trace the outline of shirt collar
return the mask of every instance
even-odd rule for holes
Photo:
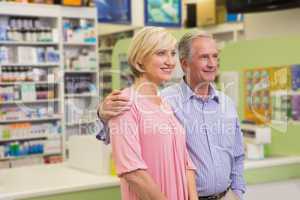
[[[181,94],[182,92],[183,100],[184,102],[188,101],[191,97],[196,96],[197,96],[187,83],[182,79],[179,84],[180,84]],[[211,99],[215,101],[217,103],[219,103],[219,97],[218,92],[215,88],[214,84],[212,82],[209,86],[209,99]]]

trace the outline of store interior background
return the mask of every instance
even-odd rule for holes
[[[46,48],[54,47],[60,59],[54,64],[37,64],[19,63],[15,65],[1,62],[0,105],[0,199],[73,200],[120,199],[119,183],[114,171],[110,155],[110,148],[95,139],[97,128],[95,124],[97,103],[114,88],[121,88],[130,83],[131,77],[126,60],[126,54],[130,39],[135,32],[145,26],[144,17],[144,0],[131,0],[131,24],[98,23],[96,7],[76,7],[76,1],[64,1],[71,6],[20,3],[16,2],[0,2],[0,19],[11,16],[46,18],[57,31],[57,41],[27,42],[0,41],[0,47],[19,48],[19,47]],[[271,70],[270,74],[279,69],[289,69],[279,76],[287,81],[267,91],[271,100],[271,92],[278,96],[300,96],[299,91],[291,89],[290,66],[300,64],[300,8],[264,12],[244,13],[242,21],[216,23],[221,18],[214,0],[182,0],[182,25],[187,20],[186,4],[196,4],[200,7],[197,13],[198,28],[211,33],[216,39],[221,49],[220,58],[220,74],[218,84],[231,83],[225,91],[236,103],[241,120],[248,120],[246,95],[247,87],[247,71]],[[245,162],[245,177],[249,187],[244,199],[282,199],[288,196],[296,197],[300,195],[300,137],[299,133],[300,121],[293,119],[290,116],[281,120],[260,120],[258,125],[243,124],[242,129],[248,133],[245,138],[248,159]],[[55,75],[46,77],[49,85],[49,78],[55,82],[54,97],[41,100],[29,98],[27,93],[27,99],[7,99],[8,87],[16,88],[21,87],[24,93],[31,88],[10,83],[14,81],[3,81],[3,77],[9,67],[13,68],[24,67],[46,69]],[[54,108],[54,115],[9,119],[7,107],[26,107],[34,108],[43,105]],[[38,126],[49,122],[56,135],[33,135],[24,131],[20,137],[12,134],[19,122],[25,125],[32,123]],[[79,21],[87,27],[89,36],[63,37],[70,28],[68,20],[78,25]],[[37,153],[22,156],[16,152],[24,142],[43,144],[45,149]],[[83,76],[90,86],[83,91],[74,91],[67,87],[69,81]],[[167,27],[178,38],[189,29],[182,27]],[[177,82],[181,75],[180,70],[176,70],[171,82]],[[5,149],[9,144],[16,155],[5,155]],[[29,85],[33,86],[41,84],[41,80],[33,80]],[[74,60],[70,55],[81,56],[81,60]],[[73,111],[68,106],[81,105]],[[199,14],[201,9],[205,11],[203,15]]]

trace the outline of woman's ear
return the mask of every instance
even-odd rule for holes
[[[140,72],[145,72],[143,65],[141,62],[137,62],[136,66],[134,67]]]
[[[143,64],[140,62],[138,62],[137,65],[141,68],[143,68]]]

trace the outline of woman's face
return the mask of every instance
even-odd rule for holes
[[[160,84],[171,79],[171,76],[176,64],[176,53],[175,46],[174,48],[164,49],[158,49],[158,50],[154,52],[154,54],[146,56],[143,60],[141,64],[144,71],[142,74],[142,76],[150,81],[155,83],[159,85]]]

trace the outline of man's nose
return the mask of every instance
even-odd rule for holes
[[[218,66],[218,58],[216,58],[212,56],[210,56],[208,61],[208,65],[211,66]]]

